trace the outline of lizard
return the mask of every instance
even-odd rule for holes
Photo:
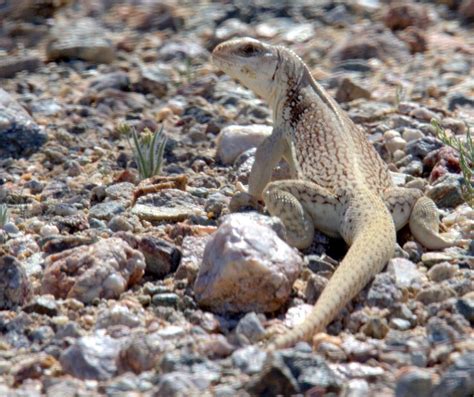
[[[278,337],[270,346],[270,350],[289,347],[301,340],[310,340],[313,335],[322,331],[350,301],[357,295],[394,255],[396,243],[396,231],[408,223],[414,238],[429,249],[440,249],[453,245],[453,240],[439,231],[439,214],[435,203],[418,189],[395,187],[387,166],[359,126],[355,124],[323,87],[313,78],[308,67],[296,53],[286,47],[267,44],[252,38],[244,37],[220,43],[212,52],[211,60],[214,65],[267,101],[272,110],[273,124],[272,133],[258,146],[248,182],[248,191],[236,192],[230,203],[234,208],[248,204],[257,206],[262,200],[270,214],[281,219],[285,227],[287,242],[300,250],[311,246],[316,228],[329,236],[342,237],[349,246],[347,253],[331,277],[311,311],[301,325]],[[271,181],[272,170],[282,158],[289,164],[290,179]]]

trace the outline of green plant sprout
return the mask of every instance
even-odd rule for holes
[[[441,125],[439,120],[431,119],[431,124],[435,130],[436,136],[446,145],[452,148],[458,152],[460,160],[460,167],[464,179],[463,190],[464,198],[470,205],[474,205],[474,188],[472,179],[474,174],[473,166],[474,164],[474,143],[471,137],[470,129],[468,127],[466,134],[466,143],[462,142],[461,139],[454,135],[449,136]]]
[[[147,128],[139,135],[135,129],[126,124],[122,124],[118,128],[119,133],[126,135],[137,163],[140,179],[145,179],[160,173],[162,168],[164,151],[166,145],[167,139],[163,133],[163,127],[161,127],[160,131],[154,133]]]

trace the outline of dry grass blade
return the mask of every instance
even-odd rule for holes
[[[1,204],[0,207],[0,227],[3,227],[9,220],[9,213],[8,206],[5,204]]]

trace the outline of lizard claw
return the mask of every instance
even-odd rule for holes
[[[255,197],[246,192],[239,191],[233,196],[230,202],[229,207],[230,212],[238,212],[243,209],[254,209],[258,211],[262,211],[263,207],[258,201]]]

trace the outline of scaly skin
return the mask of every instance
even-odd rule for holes
[[[413,234],[427,247],[437,249],[453,244],[438,232],[439,221],[436,206],[417,189],[395,188],[385,164],[363,133],[319,84],[312,77],[307,67],[297,55],[283,47],[268,45],[250,38],[226,41],[213,49],[212,60],[215,65],[268,101],[273,111],[274,128],[272,134],[259,146],[249,180],[249,191],[235,194],[231,204],[234,208],[263,199],[270,214],[279,217],[286,226],[288,243],[298,248],[308,247],[312,243],[315,227],[331,236],[341,236],[351,247],[331,278],[307,319],[300,326],[275,340],[271,348],[289,347],[300,340],[308,340],[316,333],[323,330],[346,304],[381,270],[393,255],[396,241],[396,231],[409,222]],[[288,162],[292,176],[290,180],[270,182],[272,169],[282,157]]]

